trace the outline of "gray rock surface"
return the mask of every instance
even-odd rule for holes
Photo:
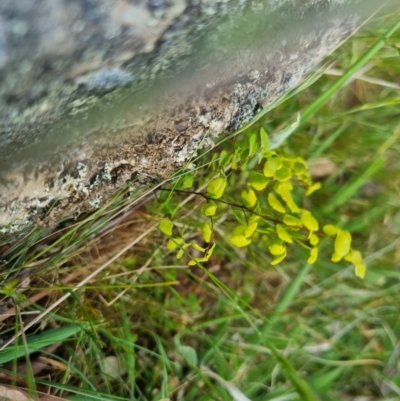
[[[342,40],[356,28],[362,14],[356,2],[343,0],[258,0],[17,0],[3,0],[0,4],[0,231],[15,232],[33,223],[53,224],[66,215],[74,215],[97,208],[134,176],[143,181],[168,177],[195,153],[199,146],[212,146],[213,140],[223,132],[232,132],[254,116],[258,111],[300,82],[308,72]]]

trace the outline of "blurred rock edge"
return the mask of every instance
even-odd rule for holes
[[[136,178],[138,183],[158,181],[169,176],[186,162],[200,146],[212,146],[218,134],[236,130],[264,107],[301,82],[316,65],[378,8],[377,1],[316,0],[256,1],[245,0],[211,1],[185,0],[100,0],[35,0],[4,0],[0,5],[0,233],[10,233],[21,230],[34,223],[52,226],[62,217],[96,209],[128,181]]]

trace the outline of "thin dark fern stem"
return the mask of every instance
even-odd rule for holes
[[[281,220],[272,218],[256,212],[245,206],[245,205],[227,201],[222,199],[215,199],[208,196],[205,193],[193,191],[183,190],[172,189],[160,187],[161,188],[157,188],[157,190],[180,193],[183,194],[197,195],[202,197],[208,201],[212,201],[227,205],[233,207],[240,209],[244,212],[245,211],[276,224],[283,222]]]

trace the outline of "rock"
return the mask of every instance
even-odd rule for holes
[[[0,229],[3,233],[18,231],[34,223],[52,225],[62,217],[96,209],[135,176],[141,182],[168,177],[195,153],[199,146],[212,146],[214,139],[223,132],[232,132],[248,121],[262,108],[299,83],[309,71],[358,25],[361,16],[356,1],[346,0],[271,1],[233,0],[96,0],[3,0],[0,5]],[[370,10],[363,1],[363,12]]]

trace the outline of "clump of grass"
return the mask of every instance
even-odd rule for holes
[[[186,263],[177,264],[173,253],[167,250],[165,238],[156,229],[154,213],[160,209],[160,195],[134,211],[130,209],[140,196],[120,197],[98,212],[57,233],[37,229],[5,251],[9,263],[3,275],[3,294],[19,307],[9,309],[14,316],[3,318],[2,337],[10,339],[20,328],[26,339],[0,355],[5,365],[0,369],[4,379],[35,390],[46,391],[71,400],[211,400],[340,400],[353,399],[396,400],[400,393],[400,371],[398,353],[399,322],[398,318],[400,218],[399,210],[400,144],[399,110],[400,96],[399,29],[383,42],[378,39],[399,19],[395,14],[375,21],[329,58],[335,64],[317,80],[274,108],[255,124],[271,132],[278,131],[306,109],[306,117],[283,145],[289,154],[300,155],[310,162],[315,179],[324,185],[312,196],[307,206],[316,216],[351,231],[357,247],[365,252],[368,268],[365,280],[356,279],[350,266],[331,263],[327,250],[313,267],[306,263],[308,255],[300,248],[294,248],[284,264],[271,267],[268,254],[262,241],[254,241],[245,251],[231,246],[224,223],[233,219],[228,208],[217,223],[218,246],[207,265],[188,267]],[[200,198],[189,194],[174,197],[177,224],[184,224],[187,237],[198,239]],[[370,57],[366,66],[352,69],[342,89],[333,91],[338,79],[366,51]],[[206,174],[212,158],[208,151],[197,162],[199,177]],[[245,131],[230,140],[223,140],[215,154],[230,149]],[[30,280],[29,290],[18,287],[23,278]],[[368,52],[377,42],[381,47],[376,53]],[[22,351],[32,357],[17,360]],[[326,173],[322,171],[323,162],[330,167]],[[47,336],[40,332],[42,327],[48,328]],[[236,187],[227,189],[235,197]],[[236,181],[240,187],[240,174]]]

